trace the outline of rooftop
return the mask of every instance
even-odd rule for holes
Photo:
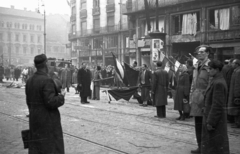
[[[0,7],[0,15],[9,15],[21,17],[25,17],[39,19],[43,19],[43,15],[39,13],[38,13],[35,11],[29,11],[25,9],[24,10],[16,9],[12,6],[10,7],[12,8]]]

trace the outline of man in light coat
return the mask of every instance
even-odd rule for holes
[[[236,104],[237,100],[239,103],[240,99],[240,60],[236,59],[233,61],[233,65],[234,71],[231,78],[230,88],[228,102],[228,114],[232,116],[234,116],[235,124],[231,127],[236,128],[240,128],[240,105],[238,105]]]
[[[191,88],[190,93],[190,101],[191,107],[190,116],[193,116],[195,120],[195,130],[198,147],[196,150],[192,150],[191,153],[198,154],[202,153],[201,152],[201,148],[202,128],[202,117],[203,115],[202,110],[204,103],[204,95],[203,95],[208,85],[210,79],[209,76],[209,71],[208,64],[210,60],[209,61],[208,57],[211,50],[212,49],[208,46],[206,45],[202,45],[198,47],[197,46],[196,50],[198,61],[197,65],[195,67],[193,74],[193,79]]]

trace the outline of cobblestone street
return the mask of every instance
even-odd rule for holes
[[[122,100],[118,101],[112,101],[109,105],[105,93],[101,93],[101,101],[90,100],[90,104],[80,104],[79,96],[75,94],[74,88],[70,88],[70,92],[66,94],[64,106],[60,107],[62,125],[64,133],[65,153],[70,154],[86,153],[87,154],[116,154],[114,153],[126,154],[190,154],[190,150],[194,149],[198,146],[196,144],[193,119],[188,119],[185,121],[178,121],[174,120],[178,117],[178,112],[173,110],[173,103],[172,99],[167,100],[169,103],[167,107],[167,119],[158,119],[154,117],[156,114],[155,108],[151,106],[145,107],[140,107],[137,103],[137,101],[132,99],[128,102]],[[6,82],[0,85],[0,154],[26,154],[28,150],[24,149],[21,137],[21,130],[28,129],[28,118],[25,116],[29,113],[25,101],[25,88],[7,88],[6,86],[10,84],[10,82]],[[239,144],[240,146],[240,131],[232,128],[228,127],[231,154],[240,154]]]

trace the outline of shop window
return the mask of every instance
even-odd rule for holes
[[[172,31],[174,35],[188,34],[192,35],[196,35],[197,32],[200,31],[200,13],[198,12],[192,12],[194,13],[189,13],[176,15],[172,16],[172,27],[173,27]]]
[[[101,48],[102,44],[102,39],[100,38],[94,38],[94,43],[93,48],[97,49],[95,48]]]
[[[232,12],[231,16],[231,20],[232,18],[231,22],[232,26],[240,26],[240,5],[236,6],[231,7],[231,14]]]

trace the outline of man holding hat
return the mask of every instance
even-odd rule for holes
[[[27,81],[25,90],[26,94],[26,100],[28,108],[30,112],[29,117],[29,121],[30,137],[31,135],[29,146],[29,154],[37,153],[50,154],[64,154],[64,148],[63,135],[61,123],[60,114],[58,108],[64,104],[64,100],[65,92],[58,93],[56,86],[53,81],[48,75],[47,59],[46,55],[43,54],[35,56],[34,61],[35,66],[37,70]]]

